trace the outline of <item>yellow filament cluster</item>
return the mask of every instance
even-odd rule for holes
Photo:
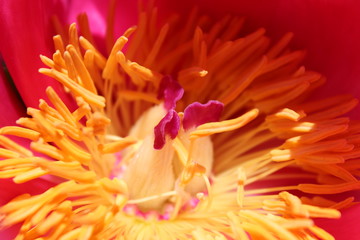
[[[263,28],[243,37],[241,33],[243,19],[228,16],[215,23],[209,18],[198,16],[196,8],[190,15],[187,22],[174,18],[159,29],[155,25],[157,9],[141,10],[138,26],[130,28],[115,42],[113,36],[113,12],[109,16],[105,40],[108,56],[104,56],[96,47],[85,14],[79,16],[80,38],[75,24],[70,25],[68,34],[56,23],[60,35],[54,37],[55,52],[51,58],[40,56],[46,67],[39,71],[57,80],[72,97],[72,102],[68,103],[50,86],[46,91],[49,101],[40,100],[38,109],[28,108],[28,117],[18,119],[17,125],[0,128],[0,178],[12,178],[15,183],[22,183],[47,175],[56,176],[55,186],[36,196],[26,194],[19,196],[0,208],[0,225],[4,228],[21,223],[17,239],[171,239],[334,239],[330,234],[314,225],[313,218],[340,218],[339,209],[354,205],[354,198],[350,197],[339,202],[315,195],[341,193],[359,188],[360,124],[342,116],[358,104],[351,96],[339,96],[314,102],[304,101],[304,96],[322,84],[325,78],[317,73],[306,70],[301,64],[304,51],[289,51],[287,46],[293,34],[287,34],[275,44],[270,44]],[[176,109],[181,119],[186,106],[195,101],[204,103],[210,100],[220,100],[226,105],[220,122],[206,123],[188,131],[188,146],[178,137],[168,142],[180,161],[181,170],[172,190],[135,199],[130,198],[128,186],[114,170],[115,166],[128,167],[142,140],[129,135],[132,128],[148,109],[154,106],[163,107],[157,96],[162,77],[169,74],[179,81],[185,91],[184,97],[177,103]],[[147,202],[161,198],[174,209],[167,219],[159,219],[164,209],[157,213],[150,212],[143,215],[126,207]],[[211,136],[214,155],[210,166],[198,163],[193,149],[201,139]],[[198,175],[205,184],[205,190],[192,196],[185,187]],[[18,137],[31,141],[27,148],[11,139]],[[299,197],[292,194],[293,189],[314,195],[313,197]],[[185,203],[193,200],[199,202],[191,207]],[[125,156],[119,164],[117,154]],[[154,173],[155,169],[148,168],[149,176]]]

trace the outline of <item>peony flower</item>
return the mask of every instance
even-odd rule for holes
[[[354,65],[360,60],[356,52],[334,47],[333,43],[353,45],[354,38],[335,38],[333,42],[321,38],[332,36],[325,25],[311,23],[318,18],[308,18],[300,14],[318,15],[323,22],[347,25],[360,7],[351,2],[333,4],[319,2],[309,9],[296,1],[291,4],[285,1],[263,2],[261,7],[244,2],[226,1],[222,6],[199,0],[200,9],[189,10],[189,4],[175,5],[164,2],[159,10],[151,4],[140,6],[138,23],[129,12],[119,16],[124,20],[121,25],[116,25],[116,3],[111,1],[107,21],[103,3],[95,1],[81,2],[39,1],[18,3],[1,1],[1,29],[10,36],[1,39],[3,59],[27,108],[26,118],[22,102],[13,95],[14,90],[2,71],[1,81],[4,100],[3,111],[8,113],[0,130],[0,176],[2,180],[1,228],[14,230],[18,239],[93,239],[333,239],[330,232],[343,240],[355,236],[356,227],[349,230],[349,215],[359,207],[355,205],[359,181],[359,122],[345,117],[357,104],[357,100],[348,95],[329,95],[326,87],[321,91],[326,76],[302,66],[305,51],[297,49],[306,45],[315,55],[306,62],[310,66],[327,74],[330,88],[335,86],[337,78],[345,76],[353,84],[357,77],[351,65],[339,64],[339,57],[347,56]],[[339,225],[348,235],[332,230],[328,221],[341,218],[341,210],[346,220]],[[347,7],[354,4],[340,21],[329,14],[330,10]],[[50,53],[52,27],[50,17],[58,34],[53,39],[55,53]],[[348,90],[345,83],[336,88],[340,92],[356,93],[356,86]],[[300,35],[293,45],[288,45],[294,35],[286,30],[292,30]],[[302,17],[297,25],[285,21]],[[271,39],[260,25],[268,26]],[[131,12],[135,5],[122,7]],[[353,29],[354,37],[359,37],[359,31]],[[77,15],[77,24],[63,24],[72,22]],[[79,14],[78,9],[86,10],[87,14]],[[41,52],[41,63],[35,60]]]

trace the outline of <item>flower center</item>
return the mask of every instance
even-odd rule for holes
[[[160,105],[151,108],[142,115],[131,130],[128,135],[138,139],[138,143],[121,152],[121,160],[119,164],[123,165],[122,171],[116,175],[122,175],[129,188],[130,199],[138,199],[131,202],[137,202],[140,209],[145,211],[150,210],[159,210],[161,213],[165,203],[170,203],[174,204],[174,198],[169,197],[176,194],[176,190],[180,185],[184,183],[180,178],[183,171],[186,165],[186,158],[190,155],[193,160],[198,164],[206,168],[205,176],[209,176],[212,168],[213,158],[213,147],[209,136],[200,139],[193,144],[190,149],[189,131],[185,131],[181,126],[178,136],[173,140],[168,136],[166,143],[162,149],[154,149],[154,143],[155,137],[153,129],[166,114],[164,107]],[[191,176],[182,192],[185,203],[191,200],[198,193],[206,191],[204,179],[199,176]]]

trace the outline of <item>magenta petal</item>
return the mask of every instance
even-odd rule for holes
[[[20,195],[27,193],[33,195],[42,193],[50,188],[54,186],[54,184],[42,179],[38,179],[27,182],[22,184],[18,184],[14,183],[11,179],[0,179],[0,207],[7,203],[12,199]],[[7,229],[1,229],[1,233],[0,236],[2,240],[7,240],[14,239],[18,233],[20,227],[20,223]]]
[[[154,148],[158,150],[162,148],[165,144],[166,140],[166,135],[168,135],[173,139],[177,136],[180,126],[180,119],[178,115],[175,110],[171,109],[165,116],[154,129],[155,140],[154,141]]]
[[[186,107],[184,111],[183,126],[185,130],[186,130],[192,127],[196,127],[202,124],[209,122],[215,122],[219,120],[224,107],[224,106],[221,102],[213,100],[209,100],[206,104],[202,104],[197,102],[195,102]]]
[[[350,208],[342,210],[342,216],[339,220],[327,219],[321,219],[316,221],[316,225],[325,229],[335,237],[335,239],[342,240],[360,239],[359,217],[360,215],[360,205],[357,205]]]
[[[158,97],[160,99],[164,99],[164,105],[166,110],[174,109],[176,106],[176,102],[182,98],[184,91],[180,84],[171,77],[169,76],[165,76],[162,80],[159,88]]]
[[[45,94],[45,90],[47,86],[54,86],[60,90],[60,86],[56,81],[38,73],[38,69],[45,66],[39,59],[40,54],[51,56],[53,51],[53,46],[52,39],[53,33],[50,18],[60,7],[55,5],[59,1],[36,0],[32,1],[22,0],[14,1],[0,0],[0,30],[2,34],[0,41],[1,54],[5,62],[22,98],[26,105],[34,107],[38,106],[38,102],[39,98],[44,98]]]
[[[0,204],[1,206],[5,204],[11,200],[12,199],[22,194],[26,193],[33,194],[31,195],[39,194],[47,190],[55,185],[55,183],[53,183],[41,178],[34,180],[25,183],[19,184],[14,183],[11,179],[1,179],[0,182],[1,187],[0,190]]]
[[[14,125],[16,120],[22,116],[26,116],[26,110],[24,105],[19,98],[19,97],[16,91],[10,82],[10,79],[7,79],[4,72],[2,67],[0,65],[0,102],[1,100],[0,109],[0,127],[6,126],[9,125]]]
[[[76,1],[68,1],[66,8],[66,16],[63,16],[65,22],[70,24],[76,21],[78,15],[85,12],[88,16],[89,24],[93,35],[103,38],[105,34],[106,30],[106,22],[109,11],[109,8],[111,1],[96,0],[88,1],[84,1],[78,0]],[[137,24],[138,14],[138,2],[131,0],[123,0],[121,1],[117,1],[115,8],[115,27],[114,29],[115,37],[118,37],[122,35],[126,29]],[[103,42],[100,43],[104,44]]]

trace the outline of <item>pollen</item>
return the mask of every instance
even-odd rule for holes
[[[199,14],[196,9],[186,17],[175,17],[163,22],[157,20],[157,7],[141,8],[137,26],[131,27],[115,40],[114,35],[114,0],[112,2],[103,43],[94,41],[86,14],[79,15],[77,24],[73,23],[67,28],[54,18],[56,28],[59,34],[53,37],[55,51],[53,55],[40,57],[45,66],[38,71],[54,79],[63,87],[64,91],[51,87],[46,90],[47,99],[40,99],[38,108],[27,108],[28,116],[18,119],[17,125],[0,128],[0,178],[9,178],[18,184],[39,179],[50,181],[53,186],[36,195],[24,193],[0,207],[0,229],[19,226],[16,239],[251,239],[334,239],[332,235],[316,225],[316,218],[341,218],[341,210],[356,204],[354,196],[341,199],[343,193],[360,189],[360,124],[346,116],[359,102],[350,96],[337,96],[309,101],[308,95],[325,82],[325,77],[302,66],[305,50],[292,51],[288,46],[294,34],[288,33],[276,43],[268,38],[262,28],[246,35],[242,33],[243,18],[227,16],[217,21]]]

